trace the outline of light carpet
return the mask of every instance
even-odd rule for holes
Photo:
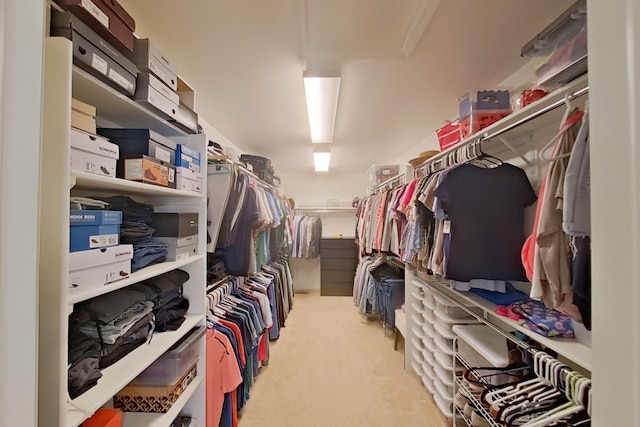
[[[398,351],[393,351],[393,334],[385,335],[380,322],[362,317],[354,305],[352,297],[331,297],[310,293],[296,295],[293,308],[278,341],[271,343],[269,365],[262,368],[250,393],[250,398],[241,414],[240,427],[282,427],[371,426],[442,427],[447,425],[432,399],[416,377],[406,373],[403,367],[404,355],[401,344]]]

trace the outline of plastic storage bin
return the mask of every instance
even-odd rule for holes
[[[436,130],[436,133],[441,151],[443,151],[453,146],[461,141],[460,126],[460,119],[456,119],[456,120],[448,122],[440,128]]]
[[[390,179],[399,174],[399,165],[373,165],[368,169],[368,173],[371,187],[376,186]]]
[[[459,117],[465,117],[474,112],[480,110],[506,110],[510,109],[510,94],[508,90],[480,90],[469,92],[459,99]]]
[[[460,125],[460,131],[462,139],[465,139],[484,129],[490,125],[498,121],[511,114],[511,110],[477,110],[462,119]]]
[[[458,305],[457,303],[450,299],[440,295],[434,295],[437,310],[453,319],[459,319],[464,320],[469,319],[473,319],[474,317]]]
[[[206,329],[203,325],[195,328],[178,342],[131,382],[131,385],[172,385],[179,381],[182,376],[195,364],[199,357],[201,342],[200,338],[205,334]]]

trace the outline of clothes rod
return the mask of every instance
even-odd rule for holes
[[[395,176],[377,185],[370,190],[370,194],[374,194],[379,190],[394,183],[396,181],[401,181],[405,176],[404,172]]]

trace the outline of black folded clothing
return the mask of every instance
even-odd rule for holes
[[[98,381],[102,376],[102,373],[99,368],[99,352],[95,352],[94,357],[86,357],[72,364],[68,371],[68,389],[70,397],[73,399],[81,395],[96,385]]]

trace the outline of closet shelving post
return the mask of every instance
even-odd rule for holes
[[[70,171],[69,155],[71,97],[97,106],[98,124],[103,126],[148,128],[198,150],[204,155],[206,151],[206,135],[189,135],[72,64],[71,42],[63,38],[47,37],[45,41],[45,77],[43,138],[40,207],[39,320],[39,425],[77,426],[101,407],[110,405],[113,396],[194,327],[205,324],[206,244],[206,184],[202,193],[187,192],[145,184]],[[198,255],[175,262],[165,262],[142,269],[126,279],[103,287],[69,289],[69,208],[70,194],[81,196],[106,196],[120,194],[132,196],[135,200],[153,205],[156,212],[198,212],[199,218]],[[178,268],[189,273],[190,278],[184,285],[184,294],[191,304],[185,322],[177,331],[154,333],[152,339],[103,371],[103,376],[94,387],[72,401],[67,394],[68,318],[75,304]],[[145,426],[168,426],[179,413],[189,414],[196,420],[205,420],[205,368],[204,345],[201,345],[197,376],[167,413],[125,413],[123,423],[124,427]]]
[[[475,144],[482,144],[484,150],[494,150],[502,144],[524,163],[527,174],[534,179],[544,166],[538,163],[536,139],[532,136],[542,129],[548,129],[554,125],[559,126],[566,103],[576,100],[583,100],[589,89],[588,75],[576,79],[535,102],[484,129],[482,133],[471,136],[458,144],[440,153],[414,168],[415,177],[423,176],[426,170],[438,170],[461,161],[456,152]],[[592,368],[590,344],[577,340],[556,339],[543,337],[525,328],[514,321],[495,314],[495,305],[472,294],[451,290],[447,282],[438,278],[424,274],[407,264],[405,278],[407,286],[405,306],[407,311],[406,343],[420,342],[421,338],[416,331],[422,333],[413,320],[421,314],[417,308],[424,305],[424,290],[437,292],[450,298],[461,307],[474,313],[478,320],[502,332],[516,330],[523,333],[544,346],[558,353],[562,361],[584,372],[590,372]],[[415,369],[417,365],[422,366],[411,351],[406,351],[405,356],[405,365],[407,370],[422,376],[425,370]],[[522,141],[518,144],[509,143],[517,140]]]

